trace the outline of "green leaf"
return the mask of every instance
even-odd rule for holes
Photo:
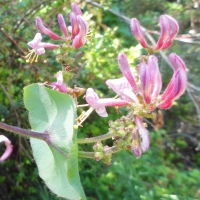
[[[33,84],[24,88],[24,103],[26,108],[29,112],[29,120],[32,130],[46,134],[49,134],[50,138],[50,142],[46,142],[42,140],[31,138],[30,140],[34,158],[38,167],[40,176],[51,191],[60,197],[72,200],[86,199],[85,195],[80,182],[78,167],[78,149],[76,132],[74,128],[74,124],[76,116],[74,101],[68,94],[61,93],[57,91],[49,89],[42,85],[37,84]],[[59,150],[54,147],[55,145]]]

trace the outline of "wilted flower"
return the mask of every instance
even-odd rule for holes
[[[4,143],[6,147],[6,149],[2,156],[0,158],[0,162],[4,161],[5,160],[11,155],[13,148],[13,147],[9,139],[3,135],[0,135],[0,143],[3,142],[4,142]]]
[[[62,71],[59,71],[55,76],[57,80],[57,82],[55,82],[51,83],[51,86],[53,86],[53,89],[57,90],[63,93],[67,93],[68,91],[66,86],[63,80],[63,76]]]
[[[168,15],[162,15],[160,18],[160,25],[161,29],[160,36],[157,43],[155,47],[152,47],[148,45],[143,34],[139,21],[135,18],[132,18],[130,24],[131,31],[134,36],[143,47],[148,49],[159,50],[163,50],[169,48],[172,44],[173,40],[177,34],[179,30],[179,26],[176,20],[170,16]]]

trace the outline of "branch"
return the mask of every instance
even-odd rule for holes
[[[78,156],[86,158],[95,158],[95,152],[91,152],[79,151],[78,154]],[[102,152],[105,154],[111,153],[115,153],[121,150],[122,149],[119,149],[115,146],[111,146],[113,147],[107,148]]]
[[[38,139],[43,140],[47,142],[49,141],[49,135],[44,133],[40,133],[38,132],[32,131],[17,127],[13,126],[0,122],[0,129],[1,129],[11,132],[16,133],[22,136],[35,138]]]
[[[95,142],[104,140],[112,138],[114,134],[113,132],[107,132],[109,133],[98,136],[89,138],[79,138],[78,140],[78,144],[92,143],[96,143]]]

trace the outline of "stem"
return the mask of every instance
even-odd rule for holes
[[[86,158],[94,158],[94,152],[88,152],[82,151],[78,151],[78,156]]]
[[[95,152],[88,152],[82,151],[78,151],[78,156],[86,158],[95,158]],[[122,149],[120,149],[115,146],[111,146],[113,147],[108,148],[103,151],[104,154],[111,153],[115,153],[121,150]]]
[[[11,132],[18,134],[22,136],[35,138],[40,139],[46,141],[50,140],[49,139],[49,135],[44,133],[40,133],[38,132],[32,131],[17,127],[13,126],[0,122],[0,129],[1,129]]]
[[[98,141],[106,140],[107,139],[112,138],[112,137],[114,134],[114,132],[108,132],[108,133],[103,135],[89,138],[79,138],[78,140],[78,144],[93,143],[94,143]]]

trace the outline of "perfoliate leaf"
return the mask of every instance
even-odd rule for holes
[[[29,112],[29,120],[32,130],[46,134],[49,134],[50,138],[50,144],[38,139],[32,138],[30,139],[33,155],[37,164],[40,176],[51,191],[60,197],[72,200],[82,200],[86,199],[84,192],[81,185],[78,169],[78,155],[77,136],[74,128],[74,124],[76,116],[76,112],[73,99],[67,94],[61,93],[57,91],[49,89],[42,85],[37,84],[33,84],[24,88],[24,103],[26,108]],[[57,150],[54,146],[58,148]]]

